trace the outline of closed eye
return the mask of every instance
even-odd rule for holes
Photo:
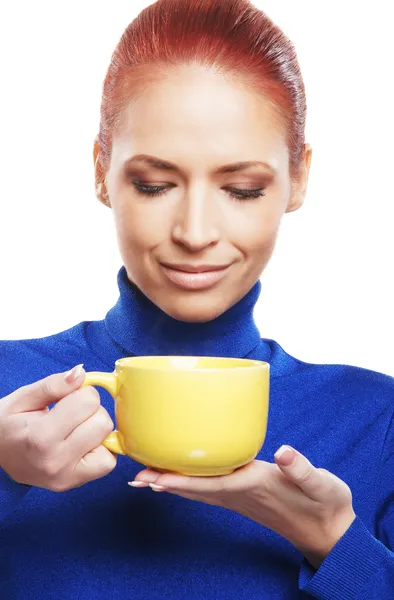
[[[265,195],[265,188],[259,188],[251,189],[229,188],[222,188],[228,192],[231,197],[236,200],[241,200],[254,199]],[[165,194],[170,189],[176,186],[170,185],[161,186],[149,185],[134,179],[133,184],[137,192],[143,195],[150,196],[157,196]]]

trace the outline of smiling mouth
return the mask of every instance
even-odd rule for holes
[[[162,270],[167,279],[176,286],[182,289],[199,290],[208,289],[216,284],[224,278],[232,264],[222,265],[181,265],[179,264],[173,265],[161,263]]]
[[[221,265],[209,265],[205,264],[199,265],[179,264],[161,263],[166,267],[174,270],[192,273],[198,273],[212,271],[217,271],[222,270],[230,266],[229,264]]]

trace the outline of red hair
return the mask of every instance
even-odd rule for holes
[[[159,0],[143,10],[126,28],[113,54],[103,87],[99,136],[101,162],[105,171],[109,167],[112,136],[122,110],[141,87],[165,71],[166,66],[194,63],[218,69],[218,72],[227,73],[250,85],[270,99],[283,118],[286,126],[291,174],[295,174],[303,154],[306,111],[305,90],[295,50],[292,43],[264,12],[256,8],[250,0]]]

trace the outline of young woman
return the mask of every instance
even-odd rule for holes
[[[86,322],[47,338],[0,342],[0,600],[119,599],[261,599],[385,600],[394,597],[394,437],[393,418],[394,378],[351,366],[308,364],[290,356],[273,340],[261,338],[251,314],[260,292],[259,279],[271,257],[283,214],[296,210],[304,203],[312,152],[304,140],[306,106],[303,83],[294,48],[282,32],[247,0],[161,0],[145,9],[127,28],[115,51],[104,83],[100,130],[94,145],[97,198],[112,210],[123,264],[118,275],[120,298],[102,321]],[[192,478],[153,472],[122,456],[119,461],[100,444],[113,428],[113,400],[106,391],[80,387],[85,376],[81,365],[64,374],[74,364],[83,363],[87,371],[112,371],[117,358],[149,354],[242,356],[269,362],[272,375],[267,439],[256,460],[226,477]]]

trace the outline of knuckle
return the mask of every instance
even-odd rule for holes
[[[313,469],[309,468],[308,469],[299,475],[298,480],[301,484],[306,484],[309,482],[310,482],[313,477]]]
[[[333,486],[337,485],[340,481],[335,475],[326,469],[324,468],[319,468],[318,471],[324,475],[326,482]]]
[[[351,489],[347,483],[342,480],[338,478],[338,485],[339,483],[342,488],[342,493],[343,491],[344,495],[348,496],[348,498],[352,499],[352,493]]]
[[[102,407],[100,407],[95,416],[96,426],[102,431],[105,436],[111,433],[114,428],[114,424],[111,418],[106,410]]]
[[[115,467],[117,463],[117,457],[107,449],[100,445],[100,446],[96,448],[95,457],[95,465],[91,472],[96,472],[97,478],[102,477],[110,473]]]
[[[342,487],[344,491],[349,490],[350,492],[350,489],[346,482],[341,479],[331,472],[326,469],[322,468],[317,469],[326,476],[327,480],[331,485],[331,487],[336,488],[340,485]]]
[[[58,476],[60,471],[60,467],[58,461],[52,459],[44,462],[41,468],[42,473],[48,478],[52,480]],[[56,481],[54,481],[52,485],[56,485]]]
[[[78,485],[84,485],[84,484],[104,477],[112,472],[116,466],[117,462],[117,457],[101,445],[100,445],[91,452],[80,461],[79,469],[77,471],[78,481]]]
[[[41,388],[40,390],[44,400],[52,400],[56,396],[54,386],[55,388],[53,377],[47,377],[41,380]]]
[[[101,401],[99,392],[92,386],[86,386],[79,391],[82,397],[82,401],[84,405],[90,408],[92,412],[96,412],[99,409]]]
[[[107,475],[113,471],[116,466],[117,462],[117,459],[115,455],[108,451],[107,457],[106,458],[104,462],[103,460],[103,469],[104,475]]]

